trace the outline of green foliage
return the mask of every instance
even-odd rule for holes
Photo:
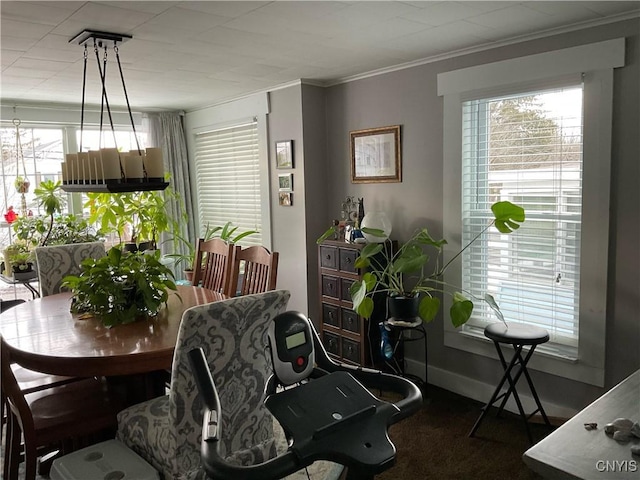
[[[4,248],[4,252],[11,266],[17,267],[18,270],[23,270],[28,269],[28,264],[33,263],[34,259],[31,245],[24,241],[18,240]]]
[[[233,226],[231,220],[222,226],[210,227],[209,223],[207,225],[204,237],[207,240],[217,237],[227,242],[233,243],[237,243],[244,238],[252,234],[259,233],[255,230],[250,230],[234,235],[238,228]]]
[[[180,197],[173,189],[168,188],[164,191],[145,191],[126,193],[87,193],[88,200],[86,204],[90,211],[89,222],[98,224],[103,232],[117,232],[121,242],[125,239],[129,239],[134,243],[138,244],[149,241],[156,247],[160,234],[166,232],[173,234],[179,231],[179,222],[170,215],[170,202],[180,202]],[[186,213],[181,220],[186,221]]]
[[[54,182],[50,180],[46,180],[41,182],[34,192],[38,206],[43,208],[45,215],[49,216],[49,227],[46,233],[41,240],[41,244],[42,246],[46,245],[54,225],[54,215],[61,212],[65,202],[65,200],[61,192],[61,182]]]
[[[447,243],[446,239],[436,240],[431,237],[426,228],[419,229],[410,239],[393,253],[388,244],[369,243],[363,248],[354,266],[367,270],[359,281],[353,283],[350,290],[354,310],[361,316],[368,318],[372,315],[374,304],[371,297],[376,293],[383,292],[391,296],[413,297],[422,294],[418,313],[422,320],[428,323],[435,319],[440,309],[440,299],[433,294],[444,293],[451,295],[453,300],[449,313],[453,326],[458,327],[469,321],[473,310],[473,302],[459,291],[449,292],[450,287],[442,279],[446,270],[464,251],[493,225],[502,233],[507,234],[516,230],[525,219],[524,210],[519,206],[505,201],[493,204],[491,208],[495,217],[486,227],[443,266],[439,267],[443,248]],[[502,321],[502,315],[497,304],[491,295],[486,294],[484,299]],[[437,259],[434,271],[430,273],[425,272],[426,265],[430,258],[429,252]],[[333,227],[318,238],[319,243],[333,234]],[[377,236],[384,236],[379,230],[363,228],[365,232]]]
[[[19,217],[12,225],[17,238],[27,243],[33,247],[44,244],[49,245],[57,245],[98,241],[101,237],[101,231],[96,232],[87,221],[78,215],[67,214],[54,216],[53,219],[41,216],[23,217]],[[45,244],[45,236],[48,235],[48,237]],[[50,225],[53,220],[53,226]]]
[[[63,287],[69,288],[73,294],[72,312],[77,313],[87,313],[100,318],[104,325],[109,327],[114,325],[131,323],[139,319],[155,316],[168,299],[168,290],[176,290],[172,271],[160,262],[160,251],[151,254],[123,252],[118,247],[112,247],[106,256],[99,259],[86,259],[81,263],[82,273],[78,276],[68,276],[63,279]]]

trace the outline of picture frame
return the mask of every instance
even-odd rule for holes
[[[287,207],[292,206],[293,201],[292,194],[291,192],[279,192],[278,196],[279,198],[279,205],[281,206],[285,206]]]
[[[350,132],[351,170],[351,183],[365,183],[402,182],[402,169],[400,125],[384,127],[353,131]]]
[[[293,140],[287,140],[285,141],[278,141],[275,143],[276,159],[276,168],[280,169],[285,168],[293,168],[294,164],[293,157]]]
[[[287,173],[285,174],[278,174],[279,191],[284,192],[289,192],[293,191],[293,173]]]

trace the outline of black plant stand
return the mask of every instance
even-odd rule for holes
[[[390,332],[390,341],[393,351],[393,355],[391,359],[386,360],[387,365],[397,374],[399,374],[413,381],[419,386],[425,399],[427,395],[428,376],[427,359],[427,334],[422,320],[418,317],[416,317],[410,321],[398,320],[392,317],[384,322],[384,326],[388,328]],[[404,351],[404,343],[409,342],[419,341],[423,340],[424,350],[424,382],[420,377],[406,373],[406,369]],[[418,332],[417,336],[409,338],[407,334],[411,331]]]

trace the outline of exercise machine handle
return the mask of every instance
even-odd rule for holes
[[[239,480],[257,480],[280,479],[304,467],[300,464],[292,451],[286,453],[257,465],[248,466],[234,465],[225,460],[221,454],[222,425],[220,400],[202,348],[193,348],[188,354],[197,385],[206,406],[204,414],[201,447],[203,466],[207,474],[215,478],[231,478]]]

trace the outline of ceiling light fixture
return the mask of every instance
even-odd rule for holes
[[[84,58],[80,136],[78,152],[67,154],[62,164],[63,190],[70,192],[76,191],[89,192],[127,192],[147,190],[163,190],[169,185],[164,180],[164,168],[161,148],[149,148],[141,150],[130,105],[120,60],[118,45],[132,38],[131,35],[89,30],[84,30],[69,41],[84,46]],[[108,46],[112,42],[137,149],[122,153],[118,148],[112,114],[108,98],[106,85]],[[96,59],[99,77],[101,81],[100,141],[99,150],[83,151],[83,140],[87,67],[90,46],[92,44]],[[102,136],[105,108],[114,138],[115,148],[102,148]],[[102,63],[99,55],[103,49]]]

